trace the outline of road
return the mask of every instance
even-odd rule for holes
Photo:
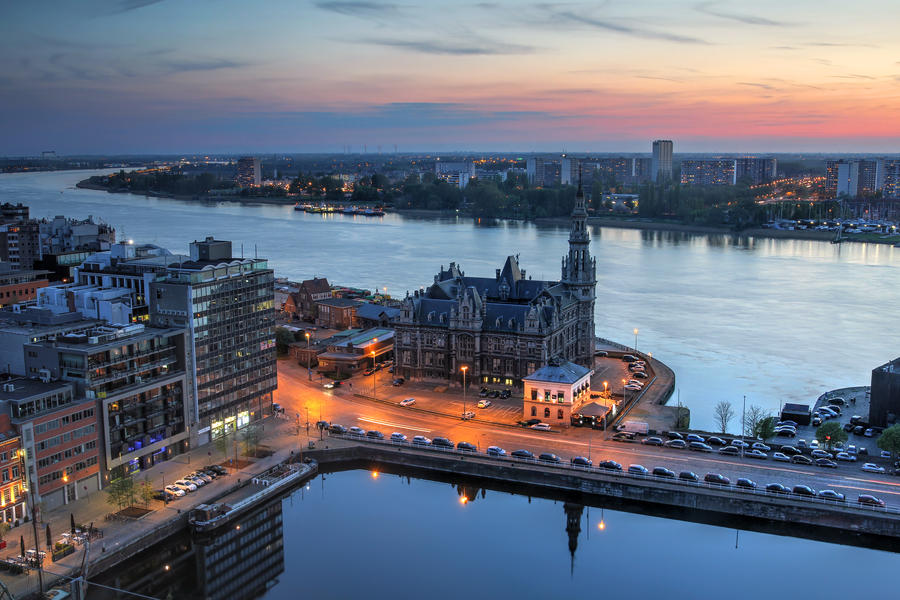
[[[401,407],[394,402],[414,394],[417,398],[423,393],[421,388],[412,393],[407,386],[395,388],[390,385],[391,376],[384,371],[373,377],[357,377],[352,380],[353,389],[347,384],[333,390],[325,390],[316,375],[310,382],[305,370],[282,361],[279,365],[279,385],[275,400],[285,408],[286,414],[305,426],[308,414],[310,425],[308,434],[301,426],[300,442],[319,437],[313,423],[320,419],[350,427],[356,425],[366,430],[377,429],[387,436],[396,431],[409,435],[444,436],[456,442],[467,441],[477,445],[481,452],[493,444],[507,450],[526,449],[534,453],[551,452],[567,460],[574,456],[586,456],[597,462],[608,459],[615,460],[626,468],[631,464],[641,464],[649,469],[662,465],[676,472],[689,469],[702,478],[708,472],[722,473],[733,481],[740,477],[752,479],[761,487],[774,482],[788,486],[807,485],[815,490],[830,489],[846,494],[849,501],[854,502],[858,494],[873,494],[891,506],[900,508],[900,478],[860,471],[861,462],[840,464],[836,469],[780,463],[772,461],[727,456],[609,441],[605,432],[576,428],[563,432],[540,432],[478,420],[467,421],[418,409]],[[476,410],[479,417],[505,422],[515,422],[508,415],[508,404],[484,409],[474,409],[475,398],[467,403],[470,410]],[[356,396],[355,392],[372,395],[373,380],[376,386],[375,396],[380,399],[390,400],[390,404]],[[454,394],[447,411],[456,414],[461,403]]]

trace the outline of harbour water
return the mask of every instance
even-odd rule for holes
[[[594,227],[592,233],[598,278],[596,311],[597,335],[631,345],[635,343],[634,328],[638,328],[637,346],[666,362],[676,372],[678,396],[692,410],[692,426],[713,428],[713,406],[724,398],[739,408],[745,394],[748,402],[777,412],[782,402],[808,402],[825,390],[868,383],[871,369],[897,356],[898,348],[891,317],[900,302],[900,247],[754,238]],[[75,189],[74,183],[91,175],[90,171],[0,175],[0,202],[22,202],[30,205],[33,216],[99,217],[116,227],[119,238],[158,244],[174,251],[186,251],[188,242],[209,235],[233,240],[236,253],[266,257],[278,275],[296,280],[321,275],[336,283],[386,291],[397,296],[429,284],[440,266],[456,260],[468,274],[492,274],[508,254],[519,254],[521,266],[534,278],[558,278],[568,235],[566,226],[540,226],[516,221],[480,222],[467,218],[425,219],[392,214],[379,218],[333,214],[308,214],[285,206],[228,202],[204,203]]]

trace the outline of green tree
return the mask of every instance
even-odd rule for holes
[[[295,341],[295,336],[289,329],[282,327],[276,327],[276,346],[277,354],[283,356],[287,354],[289,349],[289,345]]]
[[[240,433],[240,437],[243,447],[244,454],[249,456],[251,455],[255,456],[262,437],[262,431],[259,425],[255,424],[249,424],[242,429]]]
[[[155,493],[152,484],[146,479],[138,484],[137,497],[145,507],[149,507],[150,501],[154,499]]]
[[[842,428],[839,422],[835,421],[827,421],[818,427],[815,434],[816,438],[820,443],[825,445],[828,450],[831,450],[834,444],[838,442],[844,442],[848,440],[848,435]]]
[[[884,430],[877,440],[877,446],[881,449],[892,453],[892,460],[895,460],[900,452],[900,424],[896,424]]]
[[[774,437],[775,435],[775,429],[777,418],[773,416],[770,416],[763,419],[757,423],[757,426],[754,432],[755,436],[765,441]]]
[[[116,506],[120,510],[134,503],[135,496],[134,483],[130,477],[122,477],[112,481],[106,486],[105,490],[107,494],[107,502],[112,505]]]

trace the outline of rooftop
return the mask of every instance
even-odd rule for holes
[[[552,363],[542,367],[530,375],[522,379],[527,381],[570,384],[574,384],[592,372],[587,368],[568,361],[561,361],[557,364]]]
[[[53,381],[45,382],[38,379],[28,379],[24,377],[17,377],[0,383],[0,402],[5,401],[18,401],[33,397],[55,392],[67,388],[72,388],[73,384],[69,382],[59,381]],[[13,389],[9,390],[10,385]]]

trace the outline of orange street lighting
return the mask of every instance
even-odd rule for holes
[[[464,365],[460,367],[460,369],[463,375],[463,396],[464,406],[463,415],[465,415],[467,406],[466,405],[466,374],[468,369],[468,365]]]
[[[605,529],[605,523],[602,519],[598,524],[598,529],[602,531],[603,530]]]
[[[460,497],[460,503],[464,505],[468,502],[468,499],[466,495]]]
[[[373,479],[377,479],[379,475],[378,471],[373,471],[372,474],[371,473]]]

